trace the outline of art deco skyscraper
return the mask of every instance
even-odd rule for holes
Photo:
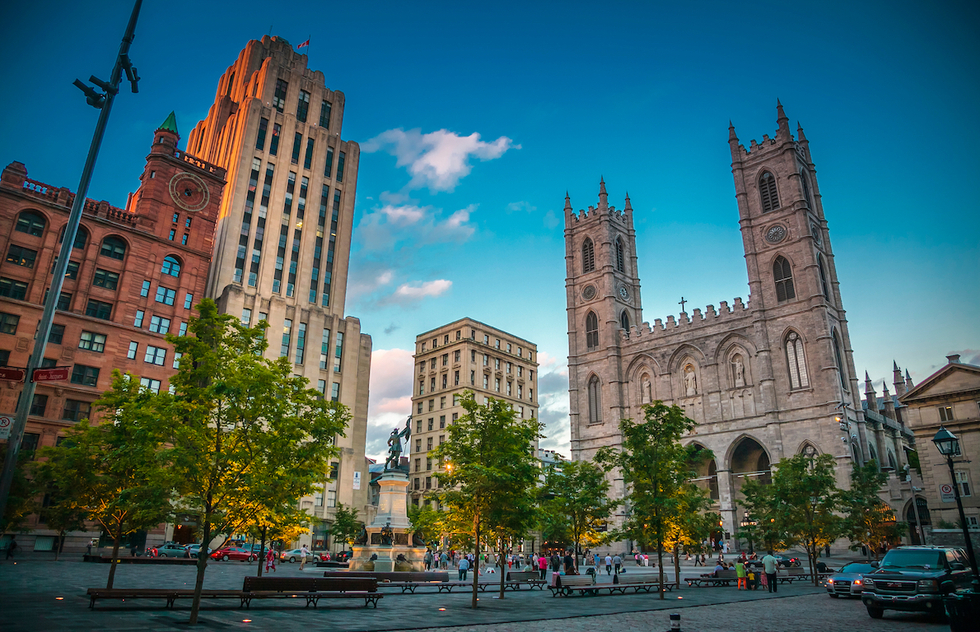
[[[269,355],[288,357],[295,365],[295,374],[305,376],[326,395],[349,406],[354,420],[345,437],[337,438],[342,454],[321,495],[303,500],[304,507],[321,520],[314,528],[314,546],[321,544],[337,501],[361,509],[367,503],[367,479],[364,455],[372,338],[361,333],[358,319],[344,316],[359,148],[356,142],[340,140],[345,95],[325,87],[324,73],[307,68],[307,56],[297,54],[286,40],[268,36],[250,41],[220,79],[214,104],[189,135],[187,151],[227,169],[227,184],[222,202],[207,290],[222,310],[255,325],[261,318],[269,321]]]

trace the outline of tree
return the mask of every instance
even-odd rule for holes
[[[264,321],[257,328],[248,328],[232,315],[219,315],[214,301],[205,298],[196,308],[200,316],[190,319],[187,337],[167,336],[181,358],[178,373],[169,380],[173,392],[160,416],[168,423],[169,442],[173,447],[173,471],[179,483],[181,512],[196,514],[204,537],[199,558],[190,623],[196,625],[207,562],[207,545],[215,533],[236,533],[268,507],[297,502],[325,480],[330,458],[339,453],[334,444],[337,435],[342,435],[350,417],[345,405],[325,400],[320,392],[309,388],[307,379],[293,376],[293,367],[288,358],[268,359],[262,356],[265,350]],[[268,486],[275,481],[275,492]]]
[[[29,531],[25,526],[27,519],[36,509],[35,497],[37,493],[37,488],[27,474],[31,461],[32,455],[28,452],[21,450],[18,457],[18,465],[15,470],[4,514],[0,519],[0,534],[19,531]],[[2,469],[7,454],[6,450],[0,450],[0,469]]]
[[[660,599],[664,598],[664,580],[663,559],[664,547],[671,531],[679,522],[683,513],[704,491],[691,481],[693,473],[690,464],[697,448],[693,445],[685,447],[680,444],[680,439],[697,425],[687,417],[679,406],[667,406],[660,400],[643,407],[644,420],[640,424],[625,418],[619,423],[623,442],[619,448],[605,447],[596,452],[596,460],[608,470],[618,469],[630,491],[631,508],[621,532],[634,540],[656,543],[660,578]]]
[[[549,466],[541,493],[543,498],[541,505],[541,513],[552,534],[567,533],[574,548],[576,564],[579,552],[584,548],[596,546],[606,541],[609,532],[605,531],[605,523],[619,503],[608,499],[609,483],[602,469],[588,461],[565,461]]]
[[[441,505],[447,509],[449,523],[471,537],[479,560],[479,545],[485,539],[481,529],[500,535],[505,532],[516,538],[529,527],[534,516],[531,507],[540,470],[532,453],[534,444],[541,436],[541,426],[537,419],[519,419],[509,403],[490,397],[485,405],[477,405],[472,392],[466,391],[460,402],[466,413],[448,427],[448,439],[430,453],[445,465],[445,471],[436,474],[442,489],[437,495]],[[473,572],[472,608],[478,608],[478,572]]]
[[[437,541],[439,536],[443,533],[443,516],[441,512],[426,504],[417,506],[413,505],[408,508],[408,518],[411,525],[411,533],[417,535],[429,546],[433,541]]]
[[[681,546],[688,552],[701,549],[704,542],[719,523],[720,515],[707,511],[712,502],[710,498],[700,487],[692,485],[682,487],[679,493],[678,500],[679,514],[668,526],[664,540],[665,546],[672,549],[673,554],[675,577],[674,582],[680,585],[680,562],[679,553]]]
[[[112,588],[122,536],[137,531],[154,527],[170,518],[174,480],[171,465],[171,451],[165,443],[166,433],[159,414],[162,397],[141,386],[135,376],[114,370],[111,386],[94,405],[102,414],[101,423],[93,425],[87,419],[67,430],[66,438],[60,446],[43,448],[41,455],[47,459],[38,463],[35,474],[40,482],[56,486],[52,505],[45,510],[66,519],[62,526],[70,522],[76,507],[89,519],[96,520],[113,540],[113,549],[107,588]]]
[[[741,488],[744,498],[740,504],[746,509],[746,514],[751,518],[750,523],[737,532],[737,537],[750,539],[767,550],[772,551],[784,550],[792,544],[792,537],[785,531],[783,520],[777,521],[778,508],[774,489],[771,483],[764,482],[754,479],[746,479]]]
[[[89,514],[77,487],[76,472],[63,468],[67,460],[58,460],[46,467],[47,461],[35,462],[33,481],[36,490],[45,494],[39,509],[39,521],[58,533],[58,541],[55,551],[55,560],[59,560],[67,532],[83,529]],[[42,448],[37,455],[42,458],[48,456],[50,448]]]
[[[836,513],[840,504],[840,496],[834,473],[834,457],[828,454],[812,455],[800,453],[790,458],[783,458],[776,466],[771,485],[748,481],[741,489],[746,498],[746,504],[752,507],[753,517],[759,516],[764,527],[768,521],[771,537],[782,536],[786,545],[800,544],[806,549],[814,585],[819,585],[815,569],[818,550],[834,541],[841,533],[841,520]]]
[[[330,527],[330,532],[333,539],[334,543],[342,543],[345,549],[352,544],[361,531],[363,524],[358,518],[358,510],[353,507],[347,507],[338,501],[333,522]]]
[[[853,543],[851,548],[855,549],[864,546],[878,558],[878,550],[880,542],[892,542],[901,537],[908,527],[905,523],[896,522],[893,510],[879,496],[880,491],[887,483],[888,475],[878,469],[878,465],[873,459],[862,465],[855,466],[851,473],[851,485],[849,490],[841,492],[841,510],[843,514],[842,533]]]

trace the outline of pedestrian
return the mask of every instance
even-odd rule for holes
[[[309,551],[308,546],[304,544],[301,548],[300,554],[301,562],[299,570],[304,570],[307,557]]]
[[[564,564],[564,570],[566,575],[574,575],[575,573],[574,559],[572,555],[571,556],[572,550],[567,550],[563,560]]]
[[[724,542],[723,540],[723,550],[724,554],[728,554],[730,552],[730,548],[729,543],[726,539]]]
[[[266,562],[265,571],[268,573],[271,569],[274,573],[276,570],[276,566],[275,562],[276,556],[275,552],[271,547],[266,554]]]
[[[601,561],[601,557],[598,553],[594,553],[594,564],[596,573],[598,573],[600,568]]]
[[[740,559],[735,562],[735,568],[737,580],[737,590],[748,589],[746,568],[742,560]]]
[[[642,555],[643,560],[643,564],[645,567],[649,567],[649,557],[646,553]]]
[[[608,575],[610,575],[612,571],[613,557],[607,554],[605,557],[605,567]]]
[[[14,552],[17,547],[17,544],[13,536],[6,550],[5,560],[10,559],[13,555]]]
[[[695,554],[694,559],[694,566],[698,566],[702,564],[700,561],[701,557],[699,554]]]
[[[615,574],[619,575],[622,564],[622,559],[618,554],[613,558],[613,562],[615,569]]]
[[[777,586],[777,561],[770,549],[765,557],[763,557],[762,562],[768,588],[768,592],[775,593],[778,591]]]
[[[545,580],[547,573],[547,558],[543,554],[539,554],[537,560],[536,560],[541,580]]]
[[[469,561],[465,557],[459,560],[458,567],[458,573],[460,581],[467,581],[467,574],[469,567]]]
[[[433,560],[433,556],[431,550],[427,549],[423,559],[424,561],[425,570],[427,571],[431,570]]]

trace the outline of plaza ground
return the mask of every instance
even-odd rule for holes
[[[377,609],[363,608],[356,599],[348,603],[322,602],[318,609],[304,608],[301,601],[272,600],[253,602],[251,609],[239,609],[237,601],[204,601],[199,629],[310,630],[322,629],[367,632],[391,630],[439,630],[443,632],[553,632],[656,631],[669,629],[669,613],[680,613],[685,632],[726,632],[745,629],[755,632],[809,631],[818,632],[878,632],[931,630],[945,632],[949,627],[921,615],[890,612],[881,620],[871,620],[860,600],[830,599],[824,589],[798,582],[779,586],[778,594],[718,587],[680,587],[659,601],[657,594],[554,598],[548,590],[508,592],[502,601],[492,592],[480,593],[480,609],[471,610],[469,592],[404,594],[386,589]],[[90,611],[86,588],[104,587],[110,565],[65,561],[25,561],[0,563],[0,631],[15,632],[108,630],[113,632],[187,629],[190,601],[180,601],[172,611],[165,608],[162,600],[103,601]],[[153,566],[120,564],[116,570],[115,587],[193,587],[196,569],[190,566]],[[256,573],[256,565],[237,562],[209,563],[205,583],[208,588],[241,589],[243,575]],[[280,564],[276,576],[317,576],[323,572],[312,565],[299,572],[298,564]],[[705,571],[685,564],[680,568],[682,577]],[[603,574],[603,584],[611,579]]]

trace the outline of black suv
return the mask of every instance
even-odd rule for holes
[[[928,612],[941,616],[946,615],[942,596],[956,589],[969,586],[972,580],[972,574],[968,569],[968,559],[962,548],[923,546],[909,546],[889,550],[881,561],[877,570],[864,576],[864,588],[861,598],[872,618],[881,618],[885,609]]]

